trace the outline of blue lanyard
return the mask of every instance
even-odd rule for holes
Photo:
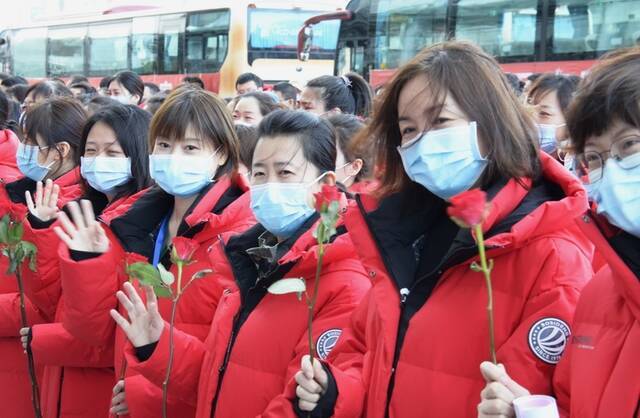
[[[170,214],[163,219],[155,241],[153,255],[153,265],[155,268],[159,264],[164,248],[165,238],[167,233],[168,225]]]

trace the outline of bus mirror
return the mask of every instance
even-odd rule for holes
[[[305,62],[309,60],[313,40],[313,30],[312,26],[308,25],[304,26],[300,32],[299,47],[299,59]]]

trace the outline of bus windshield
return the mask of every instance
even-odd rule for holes
[[[249,8],[248,35],[249,50],[248,58],[250,66],[255,59],[296,59],[297,39],[299,29],[307,19],[320,13],[316,11],[264,9]],[[314,32],[311,59],[326,59],[333,60],[339,31],[339,21],[326,21],[314,26]]]

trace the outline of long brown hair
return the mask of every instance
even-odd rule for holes
[[[443,107],[446,96],[450,94],[470,120],[477,122],[479,136],[487,143],[489,164],[481,179],[481,186],[486,186],[500,177],[512,178],[537,177],[540,171],[537,153],[537,134],[533,122],[518,99],[509,87],[507,79],[495,60],[481,49],[473,44],[459,41],[452,41],[436,44],[424,49],[398,71],[385,88],[381,99],[376,105],[374,115],[368,128],[357,138],[355,146],[373,142],[376,150],[380,184],[379,195],[384,196],[402,190],[410,183],[396,148],[402,143],[398,120],[398,102],[401,91],[409,81],[420,75],[425,75],[429,81],[426,87],[433,96],[433,105],[427,117],[434,122]]]
[[[236,172],[240,158],[239,141],[230,115],[226,108],[226,103],[213,94],[199,88],[183,86],[171,93],[153,116],[149,130],[150,150],[153,150],[157,138],[161,137],[178,141],[184,139],[186,131],[190,125],[202,141],[210,141],[215,149],[219,149],[220,154],[228,156],[225,164],[216,171],[216,178]]]

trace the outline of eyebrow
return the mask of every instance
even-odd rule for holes
[[[292,168],[300,168],[300,166],[293,165],[291,161],[278,161],[273,164],[274,165],[279,168],[288,166],[292,166]],[[264,160],[252,164],[252,166],[257,167],[266,167],[267,165],[264,161]]]

